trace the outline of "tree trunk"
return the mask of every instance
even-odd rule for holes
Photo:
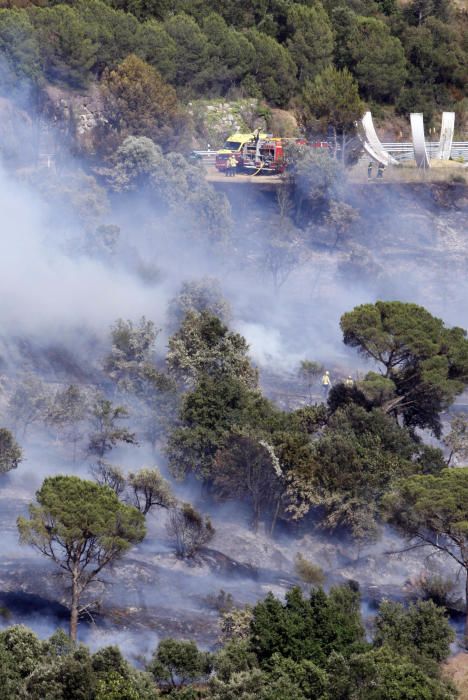
[[[464,645],[466,649],[468,646],[468,569],[465,568],[465,614],[464,637]]]
[[[69,636],[72,641],[76,641],[77,634],[78,618],[79,592],[77,583],[76,576],[75,574],[72,579],[72,590],[70,610],[70,619]]]
[[[278,517],[280,508],[280,498],[278,498],[276,505],[275,511],[273,517],[271,526],[270,531],[270,536],[273,537]]]

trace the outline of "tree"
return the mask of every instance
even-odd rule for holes
[[[321,508],[320,526],[332,530],[343,528],[349,530],[356,539],[374,538],[378,532],[380,500],[392,487],[396,480],[416,472],[431,471],[431,459],[419,461],[419,447],[412,439],[407,430],[400,428],[395,421],[378,409],[369,411],[351,402],[334,412],[322,434],[315,443],[313,465],[309,478],[312,489],[309,495],[310,501]]]
[[[101,81],[104,100],[104,114],[106,121],[104,138],[119,144],[129,135],[147,137],[153,140],[166,150],[173,150],[186,137],[187,121],[174,89],[165,83],[156,69],[146,63],[135,55],[129,55],[114,69],[105,71]]]
[[[30,7],[28,11],[30,19],[35,28],[41,55],[42,68],[46,77],[51,81],[79,88],[86,86],[90,76],[90,71],[96,61],[97,45],[93,39],[90,26],[78,13],[75,8],[64,4],[51,7]]]
[[[17,521],[21,542],[32,546],[56,564],[64,574],[70,585],[70,637],[75,641],[79,615],[84,609],[79,606],[84,593],[105,567],[118,561],[132,545],[141,542],[145,535],[144,516],[136,509],[120,502],[116,495],[110,488],[71,476],[48,477],[36,494],[36,503],[29,505],[29,519],[20,516]]]
[[[419,427],[431,429],[437,437],[441,431],[439,413],[451,404],[456,396],[462,392],[468,380],[468,342],[464,329],[456,327],[447,328],[441,320],[434,317],[422,307],[409,303],[379,301],[374,304],[365,304],[343,315],[340,322],[345,344],[357,348],[360,353],[383,366],[385,377],[393,382],[398,399],[393,408],[394,414],[402,418],[405,425],[411,428]]]
[[[132,503],[143,515],[147,515],[150,510],[155,507],[170,508],[175,505],[175,499],[173,495],[168,481],[164,479],[158,469],[141,468],[138,472],[129,474],[128,479],[128,485],[132,493]]]
[[[399,39],[391,35],[388,26],[381,20],[371,17],[357,17],[356,29],[351,38],[350,52],[352,57],[352,64],[351,69],[356,78],[365,97],[381,101],[393,101],[398,95],[405,82],[407,75],[406,61],[403,47]]]
[[[383,505],[388,521],[409,538],[411,547],[429,547],[445,554],[453,560],[465,574],[466,600],[465,643],[468,643],[468,467],[467,468],[445,469],[438,475],[417,475],[401,481],[392,493],[387,494],[383,500]]]
[[[154,365],[154,350],[156,339],[159,333],[153,322],[142,317],[137,325],[129,320],[118,319],[111,329],[112,348],[110,354],[104,359],[104,370],[115,383],[120,390],[131,392],[143,398],[159,383],[160,376]]]
[[[321,567],[312,563],[312,562],[308,560],[300,553],[298,553],[295,558],[295,563],[294,567],[296,575],[305,583],[314,586],[322,586],[325,582],[326,577]]]
[[[168,33],[161,22],[157,22],[153,17],[142,23],[138,24],[136,40],[137,48],[134,52],[147,63],[158,71],[166,82],[172,83],[175,79],[178,49],[175,41]]]
[[[454,700],[454,689],[442,680],[427,673],[425,668],[417,665],[401,653],[401,648],[397,653],[385,647],[371,649],[363,653],[351,655],[347,660],[342,654],[332,654],[327,665],[329,681],[329,692],[333,700],[347,700],[354,697],[360,700],[371,700],[392,698],[392,700]]]
[[[358,85],[346,68],[338,71],[334,66],[329,66],[316,76],[313,82],[309,80],[305,84],[302,91],[300,106],[301,118],[308,132],[312,131],[319,126],[322,133],[327,133],[330,127],[333,134],[333,149],[335,159],[339,156],[342,162],[346,163],[347,150],[348,142],[356,135],[356,124],[364,112],[364,105],[359,96]]]
[[[261,232],[258,236],[260,244],[259,250],[260,266],[271,275],[275,294],[277,295],[293,271],[307,260],[308,254],[304,241],[304,236],[302,231],[294,225],[291,216],[294,207],[289,186],[287,181],[283,181],[275,192],[278,204],[278,215],[273,217],[271,221],[272,225]]]
[[[177,51],[174,59],[175,63],[175,69],[174,84],[180,88],[185,88],[185,92],[190,94],[196,91],[200,74],[208,66],[208,40],[194,19],[187,14],[179,13],[168,17],[163,26],[176,45]]]
[[[96,48],[92,72],[100,76],[106,67],[112,69],[122,60],[134,50],[135,44],[135,37],[138,32],[140,25],[134,16],[113,8],[100,0],[79,0],[74,5],[80,17],[89,26],[89,33]]]
[[[33,26],[26,11],[22,9],[0,9],[0,52],[2,56],[2,74],[0,82],[0,89],[8,94],[15,94],[15,87],[22,89],[28,81],[36,82],[40,76],[40,67],[39,48]]]
[[[157,210],[159,216],[163,213],[171,216],[168,224],[189,238],[196,236],[206,245],[222,245],[225,253],[225,246],[228,241],[232,224],[229,203],[225,195],[218,194],[207,181],[202,166],[190,163],[180,154],[173,153],[163,156],[161,149],[149,139],[145,137],[128,137],[118,149],[113,159],[114,166],[109,172],[109,178],[112,188],[117,191],[138,191],[147,195],[149,205]]]
[[[419,601],[411,604],[406,611],[402,604],[389,601],[382,602],[374,622],[375,629],[374,644],[378,647],[385,645],[398,654],[403,650],[405,655],[416,660],[421,656],[439,663],[445,661],[450,653],[450,645],[456,638],[448,620],[444,609],[435,605],[432,601]]]
[[[32,424],[46,418],[49,408],[50,397],[46,387],[42,381],[33,375],[25,375],[16,385],[8,403],[8,412],[11,417],[15,431],[21,428],[24,438],[28,429]]]
[[[231,317],[231,308],[229,303],[223,295],[220,283],[215,277],[204,277],[198,280],[187,281],[183,282],[179,292],[169,303],[168,313],[169,323],[172,330],[176,330],[183,322],[188,312],[200,313],[207,312],[218,318],[224,323],[228,323]]]
[[[202,29],[208,40],[206,65],[199,75],[197,81],[203,88],[203,93],[225,94],[232,87],[239,84],[250,73],[255,57],[255,51],[250,41],[240,32],[233,27],[229,27],[220,15],[212,13],[203,20]]]
[[[102,486],[107,486],[113,490],[116,495],[120,497],[124,493],[126,486],[126,478],[121,468],[99,458],[96,465],[94,465],[90,468],[90,472],[97,483]]]
[[[122,442],[129,444],[137,444],[135,434],[125,427],[119,425],[119,422],[127,418],[129,414],[126,408],[122,406],[114,406],[111,401],[98,395],[91,410],[91,424],[94,430],[89,437],[88,452],[94,454],[101,458],[109,451],[119,443]]]
[[[444,436],[443,441],[446,447],[449,449],[449,453],[447,461],[447,466],[450,466],[453,457],[459,458],[463,460],[468,460],[468,420],[464,414],[455,414],[450,422],[450,432]]]
[[[308,598],[304,598],[300,588],[294,588],[285,595],[285,603],[277,599],[271,593],[254,607],[251,625],[251,647],[257,656],[261,666],[266,667],[275,653],[299,662],[303,659],[307,659],[323,667],[328,657],[333,651],[346,654],[365,648],[364,635],[359,609],[360,594],[347,585],[332,588],[328,596],[321,588],[313,589]]]
[[[5,473],[13,469],[17,468],[22,459],[22,451],[20,447],[9,430],[0,427],[0,474]]]
[[[332,202],[340,199],[346,178],[343,166],[340,162],[330,156],[329,152],[317,151],[308,147],[295,145],[289,147],[287,157],[289,164],[289,168],[283,176],[291,189],[291,196],[293,205],[292,212],[295,224],[303,229],[309,224],[317,225],[318,221],[328,225],[327,219]]]
[[[306,383],[309,402],[312,402],[312,388],[318,377],[323,372],[324,368],[322,364],[318,362],[309,360],[301,360],[298,372],[300,378]]]
[[[76,450],[78,442],[83,436],[83,424],[88,415],[89,406],[86,394],[76,385],[70,385],[62,390],[58,390],[51,402],[48,412],[47,419],[47,423],[62,431],[65,439],[70,441],[73,446],[73,460],[76,460]]]
[[[165,639],[159,643],[158,647],[153,654],[153,658],[148,667],[157,684],[162,688],[181,688],[189,683],[200,682],[207,677],[211,669],[211,661],[209,653],[199,651],[195,643],[190,641],[182,641],[171,639]]]
[[[251,364],[248,355],[248,344],[240,334],[232,332],[220,319],[206,310],[199,313],[190,311],[186,315],[181,327],[169,340],[169,349],[166,359],[170,373],[179,381],[187,386],[193,386],[202,375],[216,377],[235,376],[247,386],[252,388],[256,386],[258,377],[257,371]]]
[[[183,400],[180,415],[180,423],[173,430],[169,437],[167,449],[171,471],[178,479],[191,473],[211,485],[214,474],[214,459],[218,450],[222,448],[232,432],[244,428],[264,425],[270,421],[274,422],[276,414],[275,407],[257,392],[249,389],[236,376],[226,375],[219,378],[202,376],[193,391],[186,394]]]
[[[247,38],[254,47],[256,54],[252,71],[252,85],[258,87],[265,98],[270,102],[281,107],[287,105],[296,86],[297,67],[287,49],[272,38],[254,29],[249,29],[246,33]]]
[[[209,518],[201,515],[188,503],[183,503],[181,506],[172,508],[169,513],[169,517],[166,527],[168,535],[174,539],[177,556],[181,558],[191,558],[196,554],[200,547],[206,544],[213,538],[215,531]]]
[[[215,491],[223,499],[233,498],[238,499],[242,502],[248,502],[253,511],[252,526],[256,533],[260,518],[265,512],[272,515],[271,531],[273,531],[276,521],[284,488],[283,476],[279,462],[274,453],[272,448],[263,441],[242,434],[230,436],[225,445],[216,455],[214,462],[214,476],[213,483]]]
[[[312,79],[331,63],[333,54],[333,33],[329,18],[320,2],[314,2],[313,6],[309,7],[303,4],[295,4],[290,7],[287,17],[287,28],[289,36],[286,43],[289,51],[298,68],[298,80],[302,83],[307,80]]]

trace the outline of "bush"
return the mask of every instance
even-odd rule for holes
[[[177,556],[181,558],[192,558],[202,546],[206,544],[213,538],[215,531],[208,517],[204,517],[194,509],[191,504],[185,503],[180,507],[171,509],[166,527],[167,532],[174,540]]]

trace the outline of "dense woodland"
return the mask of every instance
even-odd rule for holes
[[[343,255],[337,271],[349,285],[375,283],[397,272],[372,258],[365,218],[347,187],[346,158],[292,147],[288,168],[273,197],[250,201],[252,216],[240,224],[234,203],[205,180],[203,167],[186,157],[198,128],[190,107],[198,99],[258,98],[256,115],[268,120],[274,107],[292,110],[305,134],[340,134],[341,154],[367,104],[378,116],[424,111],[428,124],[443,109],[454,109],[463,120],[467,111],[467,18],[462,6],[445,0],[332,0],[297,2],[290,0],[153,0],[56,2],[4,0],[0,12],[0,94],[15,106],[12,129],[0,124],[2,177],[13,193],[34,193],[43,208],[32,217],[44,236],[46,255],[60,253],[54,276],[67,259],[86,271],[153,293],[175,272],[167,261],[176,257],[191,270],[167,304],[162,324],[142,315],[112,319],[98,330],[81,320],[79,344],[64,322],[61,339],[25,333],[22,324],[0,332],[0,489],[28,463],[31,444],[62,459],[67,468],[47,475],[14,527],[22,548],[44,558],[59,575],[56,595],[70,611],[69,635],[60,630],[45,640],[15,622],[8,608],[0,608],[0,700],[145,700],[162,697],[187,700],[449,700],[458,694],[441,670],[454,642],[454,610],[465,620],[456,642],[468,642],[468,419],[453,407],[468,385],[468,341],[465,329],[444,321],[418,303],[373,300],[339,309],[343,346],[365,369],[323,391],[320,382],[326,369],[313,346],[295,371],[302,398],[293,408],[271,399],[218,279],[197,270],[207,258],[220,277],[245,273],[262,280],[273,308],[295,272],[309,265],[311,286],[318,254]],[[198,566],[202,552],[215,538],[217,522],[198,505],[176,497],[176,484],[199,484],[205,506],[243,504],[251,532],[279,533],[319,532],[353,551],[380,541],[385,531],[399,534],[402,547],[444,557],[453,566],[442,573],[425,569],[412,602],[385,601],[363,616],[359,582],[335,583],[308,555],[295,558],[295,582],[284,598],[271,594],[247,606],[221,591],[214,604],[219,613],[219,643],[208,651],[187,640],[163,639],[150,657],[129,663],[125,649],[107,647],[93,653],[77,640],[93,601],[93,589],[104,573],[112,580],[124,555],[148,540],[149,518],[161,519],[174,559]],[[57,114],[48,97],[55,86],[69,95],[92,95],[101,115],[85,144],[76,138],[75,114]],[[38,165],[27,115],[51,124],[56,147],[54,168]],[[133,451],[143,444],[155,459],[151,466],[119,463],[120,448]],[[446,188],[460,198],[463,177]]]
[[[3,91],[20,93],[25,85],[40,87],[46,82],[82,91],[96,81],[102,95],[108,127],[127,129],[134,135],[149,136],[167,150],[186,147],[188,126],[186,104],[194,98],[259,97],[271,107],[294,108],[307,131],[323,132],[327,126],[351,125],[362,109],[357,92],[378,115],[388,107],[405,116],[411,111],[424,111],[428,125],[440,109],[454,109],[462,119],[466,113],[467,47],[467,18],[462,8],[449,0],[415,0],[401,5],[394,0],[314,0],[302,3],[286,0],[199,2],[194,0],[111,2],[93,0],[65,3],[19,0],[4,0],[0,16],[0,49],[3,58],[2,75]],[[101,135],[97,150],[109,147]]]

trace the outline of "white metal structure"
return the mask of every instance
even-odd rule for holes
[[[423,168],[425,169],[430,167],[430,163],[426,147],[424,128],[423,113],[411,113],[410,116],[411,127],[415,161],[418,168]]]
[[[439,147],[436,158],[442,160],[447,160],[450,158],[451,154],[453,138],[455,122],[455,112],[443,112],[442,117],[441,130],[440,134]]]
[[[371,112],[369,111],[365,113],[362,119],[362,125],[364,130],[365,138],[363,145],[364,148],[371,158],[380,163],[386,166],[390,164],[397,165],[398,161],[385,150],[375,130]]]

